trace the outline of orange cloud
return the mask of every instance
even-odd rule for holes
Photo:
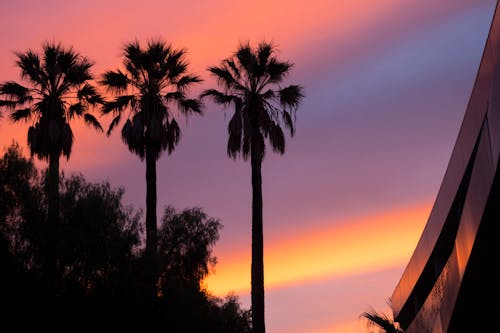
[[[305,282],[330,277],[336,277],[367,272],[383,268],[406,264],[412,253],[427,219],[431,206],[429,202],[375,215],[344,222],[340,225],[333,226],[329,228],[313,230],[305,234],[289,235],[287,240],[265,245],[265,283],[267,289]],[[217,268],[215,274],[209,276],[205,282],[207,289],[218,295],[223,295],[229,292],[248,292],[250,284],[250,249],[245,249],[230,255],[222,254],[225,259]]]

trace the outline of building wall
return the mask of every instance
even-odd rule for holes
[[[497,205],[500,206],[497,196],[498,162],[500,154],[500,68],[498,64],[500,57],[500,14],[495,10],[490,31],[468,106],[441,187],[426,225],[412,257],[391,298],[395,318],[406,332],[431,333],[447,333],[453,330],[461,331],[457,323],[466,321],[465,314],[472,313],[478,321],[482,319],[481,312],[475,310],[479,307],[480,298],[470,298],[476,285],[488,277],[468,271],[472,269],[487,274],[491,274],[488,267],[492,265],[487,259],[477,255],[486,256],[495,245],[492,237],[478,237],[479,230],[497,230],[491,226],[500,223]],[[490,300],[486,308],[496,308],[496,300]],[[463,313],[462,317],[457,316],[458,312]]]

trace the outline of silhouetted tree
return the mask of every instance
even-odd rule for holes
[[[384,332],[389,333],[402,333],[404,332],[399,326],[389,315],[377,312],[373,308],[369,311],[363,312],[360,316],[368,320],[368,326],[371,327],[376,326]]]
[[[63,178],[61,186],[61,225],[58,231],[60,241],[58,245],[61,255],[61,265],[64,272],[62,288],[79,290],[88,295],[107,288],[113,289],[108,280],[118,271],[133,261],[140,242],[140,212],[134,211],[132,207],[125,207],[121,202],[124,193],[123,189],[112,189],[109,183],[89,183],[80,175],[73,175],[68,178]]]
[[[139,156],[141,160],[146,159],[146,259],[149,264],[149,277],[153,295],[157,292],[154,289],[157,277],[157,224],[156,207],[157,203],[156,182],[156,162],[163,151],[167,150],[170,155],[180,139],[180,128],[174,117],[171,105],[176,105],[178,110],[185,115],[192,113],[201,113],[201,105],[198,99],[190,99],[186,97],[186,92],[193,84],[202,81],[198,76],[187,74],[186,49],[176,49],[162,41],[150,41],[144,49],[137,41],[126,44],[124,51],[124,62],[125,72],[118,70],[105,72],[101,83],[110,91],[116,95],[115,99],[105,104],[103,110],[104,114],[112,113],[114,117],[109,126],[108,135],[120,121],[125,110],[129,111],[126,116],[126,120],[121,132],[122,139],[131,152]]]
[[[210,218],[198,207],[188,209],[178,212],[171,206],[165,207],[161,225],[159,229],[159,252],[162,269],[160,283],[161,296],[160,301],[162,319],[155,327],[165,328],[170,332],[220,332],[249,333],[251,328],[250,319],[250,311],[241,309],[236,296],[230,295],[223,299],[209,295],[208,291],[200,287],[202,281],[216,264],[216,258],[212,253],[213,247],[219,237],[219,231],[222,226],[217,219]]]
[[[65,49],[60,44],[50,43],[44,43],[41,55],[32,50],[17,54],[17,65],[21,71],[21,76],[27,85],[20,84],[14,81],[8,81],[0,85],[0,93],[5,99],[0,100],[0,106],[11,110],[10,118],[14,121],[32,121],[28,131],[27,142],[32,154],[43,160],[48,160],[49,166],[46,187],[48,197],[49,245],[55,242],[53,231],[58,223],[59,207],[59,158],[62,154],[69,159],[73,142],[73,135],[69,122],[75,117],[81,117],[87,124],[101,131],[101,126],[94,116],[88,112],[90,107],[102,102],[101,98],[89,82],[92,78],[90,71],[92,63],[71,48]],[[57,273],[55,248],[49,248],[47,267],[49,276],[49,283],[53,284]]]
[[[218,332],[231,332],[250,333],[252,329],[251,322],[251,311],[241,309],[238,297],[234,295],[228,295],[222,302],[219,300],[222,321],[221,328]]]
[[[264,278],[263,255],[262,182],[261,167],[265,151],[265,138],[268,139],[273,151],[281,154],[285,153],[285,138],[281,124],[288,128],[292,137],[295,129],[294,125],[295,113],[303,96],[303,88],[297,85],[280,86],[292,67],[291,63],[278,60],[275,47],[269,43],[263,42],[253,49],[249,44],[240,45],[238,49],[233,56],[222,61],[219,66],[209,67],[209,71],[217,79],[222,90],[210,89],[203,92],[202,97],[211,96],[215,102],[226,106],[233,105],[234,113],[228,125],[228,136],[227,153],[232,158],[236,158],[240,153],[246,161],[250,155],[252,174],[252,256],[251,281],[252,320],[254,333],[265,333],[264,312]]]
[[[199,208],[186,209],[181,212],[177,213],[173,207],[167,206],[164,210],[164,214],[162,219],[162,223],[159,229],[159,253],[161,261],[163,277],[168,285],[169,280],[177,280],[182,283],[192,285],[199,289],[201,281],[208,275],[210,269],[214,267],[217,261],[215,256],[212,255],[212,249],[219,237],[220,222],[216,219],[210,218]]]
[[[234,333],[249,333],[251,328],[250,311],[242,309],[236,297],[231,295],[223,299],[212,296],[200,284],[216,262],[212,251],[222,226],[218,220],[209,217],[199,208],[186,209],[180,212],[170,207],[166,208],[159,231],[159,246],[163,272],[159,287],[164,297],[151,299],[148,288],[144,284],[143,243],[139,241],[141,234],[140,212],[122,204],[123,189],[112,189],[107,182],[89,183],[79,174],[69,176],[61,175],[60,198],[60,221],[55,231],[57,242],[54,246],[58,250],[61,274],[54,306],[47,307],[47,299],[43,296],[46,285],[42,283],[43,264],[47,249],[47,232],[44,228],[48,201],[43,186],[44,181],[30,159],[24,158],[18,146],[13,144],[0,160],[0,263],[2,270],[0,277],[0,305],[3,310],[3,325],[20,329],[73,329],[77,323],[79,329],[101,329],[150,331],[161,330],[177,333],[193,332]]]
[[[30,308],[30,303],[38,298],[39,286],[35,285],[37,280],[33,273],[37,268],[31,245],[25,236],[25,225],[27,220],[31,219],[44,221],[44,217],[37,204],[39,200],[39,195],[42,191],[38,186],[38,173],[32,161],[24,158],[18,145],[13,143],[7,150],[0,160],[0,267],[2,267],[2,274],[0,274],[0,299],[4,313],[4,318],[8,318],[9,311],[23,311]]]
[[[108,183],[89,183],[80,175],[74,175],[68,178],[61,174],[60,198],[61,202],[60,221],[54,231],[56,242],[53,246],[58,252],[61,274],[56,292],[58,296],[52,300],[45,298],[46,284],[42,284],[44,259],[47,255],[48,232],[44,227],[48,202],[46,193],[43,189],[44,179],[40,177],[32,161],[23,157],[18,146],[13,144],[0,160],[0,264],[2,268],[0,279],[0,300],[5,316],[4,324],[13,323],[19,325],[17,314],[34,319],[52,320],[37,325],[51,328],[84,318],[89,323],[97,324],[101,312],[109,314],[115,310],[122,312],[126,310],[121,303],[133,306],[141,301],[129,289],[138,287],[137,272],[141,267],[136,268],[140,233],[139,212],[121,203],[123,194],[123,189],[112,189]]]

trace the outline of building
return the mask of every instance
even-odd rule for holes
[[[500,174],[498,166],[500,153],[500,15],[497,4],[474,85],[459,133],[443,180],[428,220],[414,252],[390,299],[393,308],[394,318],[406,333],[500,332],[500,278],[499,268],[500,260]]]

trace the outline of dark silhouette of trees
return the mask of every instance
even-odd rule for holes
[[[298,85],[291,85],[284,87],[280,86],[292,67],[292,63],[278,60],[275,46],[262,41],[255,49],[248,44],[240,45],[234,55],[222,61],[219,66],[209,67],[209,70],[223,90],[210,89],[203,92],[202,97],[211,97],[215,103],[234,107],[234,113],[228,125],[228,137],[227,152],[230,158],[236,158],[240,153],[245,160],[250,156],[252,173],[252,253],[251,286],[252,315],[253,331],[257,333],[265,333],[264,310],[264,278],[263,255],[262,180],[261,167],[265,151],[265,139],[267,138],[273,151],[281,154],[285,153],[285,138],[281,125],[285,126],[293,137],[295,129],[295,114],[303,94],[303,88]]]
[[[201,105],[198,99],[187,99],[186,92],[193,84],[202,81],[199,77],[187,73],[186,49],[176,49],[162,41],[150,41],[144,49],[137,41],[126,44],[124,48],[124,70],[107,71],[103,76],[102,85],[117,96],[112,101],[105,103],[103,110],[104,114],[112,113],[114,117],[109,126],[108,136],[123,116],[125,110],[129,111],[125,116],[126,120],[121,132],[122,139],[131,152],[139,156],[141,160],[146,160],[146,260],[148,264],[149,281],[152,295],[156,295],[155,285],[158,277],[157,238],[157,219],[156,162],[163,151],[167,150],[170,155],[180,139],[180,128],[174,117],[173,106],[183,114],[201,113]]]
[[[28,131],[27,141],[32,155],[36,155],[40,159],[48,161],[49,169],[47,177],[46,188],[48,199],[48,243],[47,263],[48,283],[52,285],[54,291],[58,273],[56,249],[50,244],[56,244],[55,231],[59,217],[59,158],[62,154],[69,159],[73,143],[73,135],[69,122],[76,117],[82,118],[85,122],[98,130],[102,130],[101,126],[94,116],[89,112],[89,107],[94,106],[103,101],[93,86],[88,82],[92,80],[91,70],[92,63],[71,48],[64,48],[60,44],[50,43],[44,43],[41,55],[32,50],[17,54],[17,65],[21,71],[21,76],[26,86],[11,80],[0,84],[0,94],[4,99],[0,100],[0,106],[11,110],[10,117],[13,121],[32,121]]]
[[[113,190],[109,183],[89,183],[80,175],[74,175],[68,178],[63,178],[61,189],[61,210],[62,222],[58,230],[60,234],[59,251],[62,255],[60,260],[64,271],[64,283],[61,287],[63,293],[68,289],[74,288],[79,291],[84,291],[87,295],[100,289],[113,288],[109,283],[117,272],[134,260],[135,254],[140,244],[140,213],[135,211],[130,207],[124,207],[121,202],[124,193],[123,189]]]
[[[211,296],[208,292],[202,288],[202,281],[216,265],[216,258],[212,253],[212,249],[219,237],[219,231],[222,226],[218,220],[209,217],[198,207],[188,209],[178,212],[171,206],[167,206],[164,210],[162,221],[159,231],[159,253],[161,265],[161,277],[159,281],[161,300],[160,305],[166,315],[163,327],[174,332],[220,332],[249,333],[251,329],[250,320],[250,312],[241,309],[237,297],[231,295],[223,299]]]
[[[219,238],[219,230],[221,226],[220,222],[216,219],[210,218],[198,207],[183,210],[182,212],[177,213],[173,207],[169,206],[164,209],[164,213],[159,231],[159,253],[162,271],[162,280],[166,282],[164,286],[172,283],[167,281],[176,281],[185,285],[189,285],[199,289],[202,281],[209,273],[210,269],[216,265],[217,259],[212,254],[213,247]]]
[[[224,299],[212,296],[202,288],[201,282],[216,262],[212,249],[219,236],[220,222],[207,216],[199,207],[176,212],[171,206],[166,208],[159,231],[159,244],[162,272],[159,289],[163,297],[151,299],[148,286],[144,284],[144,244],[140,241],[142,233],[139,211],[122,204],[123,189],[112,189],[108,182],[89,183],[79,174],[68,177],[61,175],[60,198],[61,206],[59,223],[55,231],[57,241],[54,247],[58,251],[61,273],[54,305],[47,307],[43,278],[48,236],[44,226],[48,204],[47,194],[44,190],[44,178],[34,166],[32,161],[23,157],[18,146],[13,144],[0,159],[0,263],[2,270],[0,277],[0,304],[2,308],[3,325],[20,329],[74,329],[77,324],[79,329],[139,329],[143,331],[161,330],[172,332],[250,333],[250,311],[242,309],[235,296],[229,296]]]
[[[46,218],[38,206],[31,204],[38,202],[41,191],[38,185],[39,181],[38,174],[32,160],[22,158],[18,144],[12,144],[0,160],[0,265],[2,269],[0,276],[0,300],[2,304],[4,322],[9,317],[10,311],[25,309],[36,304],[39,299],[40,287],[45,289],[46,285],[38,285],[39,279],[33,272],[39,270],[37,256],[33,254],[31,244],[26,236],[26,221],[35,220],[40,224],[44,222]],[[21,306],[20,299],[27,303]]]

